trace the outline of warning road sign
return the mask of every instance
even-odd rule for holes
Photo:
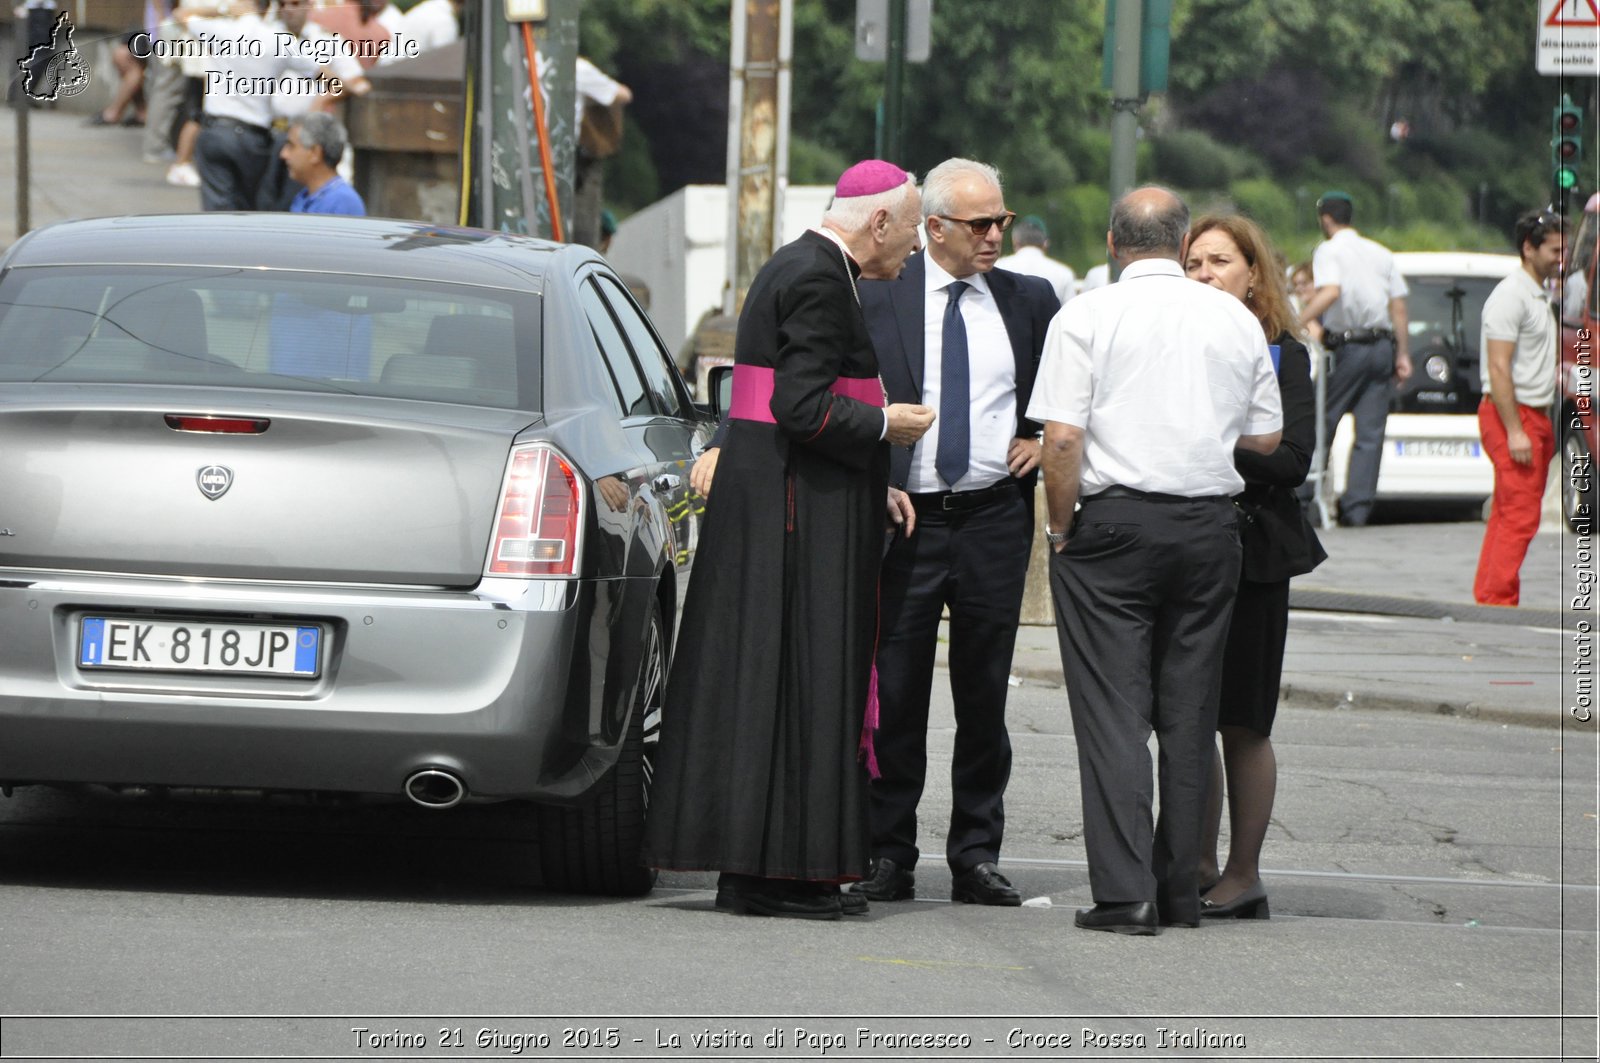
[[[1539,21],[1537,30],[1536,69],[1539,74],[1551,76],[1600,76],[1600,8],[1595,0],[1542,0],[1537,9]]]

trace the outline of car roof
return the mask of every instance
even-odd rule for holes
[[[1520,267],[1520,259],[1515,255],[1472,252],[1397,252],[1394,257],[1402,274],[1409,276],[1461,276],[1497,278],[1507,276]]]
[[[144,265],[304,270],[474,285],[537,292],[559,262],[595,256],[587,247],[559,244],[517,234],[432,225],[417,221],[318,214],[220,212],[112,217],[63,222],[36,230],[15,243],[0,261],[0,268],[45,266]]]

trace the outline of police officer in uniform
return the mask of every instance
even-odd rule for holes
[[[1330,354],[1331,368],[1326,389],[1325,438],[1331,440],[1342,416],[1353,412],[1355,432],[1345,489],[1339,503],[1339,524],[1347,526],[1366,525],[1375,497],[1390,397],[1390,381],[1402,385],[1412,373],[1408,347],[1407,287],[1390,250],[1362,236],[1352,227],[1353,203],[1347,192],[1329,190],[1317,201],[1318,220],[1326,239],[1313,254],[1313,282],[1316,289],[1300,313],[1303,326],[1322,318],[1323,344]]]

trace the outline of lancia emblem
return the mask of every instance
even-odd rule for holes
[[[208,465],[199,469],[197,475],[197,484],[201,492],[208,498],[214,500],[219,498],[228,491],[232,484],[233,476],[231,469],[220,465]]]

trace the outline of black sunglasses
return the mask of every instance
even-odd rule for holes
[[[984,237],[993,226],[998,226],[1002,233],[1009,229],[1016,217],[1016,212],[1007,211],[1002,215],[994,217],[968,219],[942,215],[934,215],[947,221],[966,225],[975,237]]]

